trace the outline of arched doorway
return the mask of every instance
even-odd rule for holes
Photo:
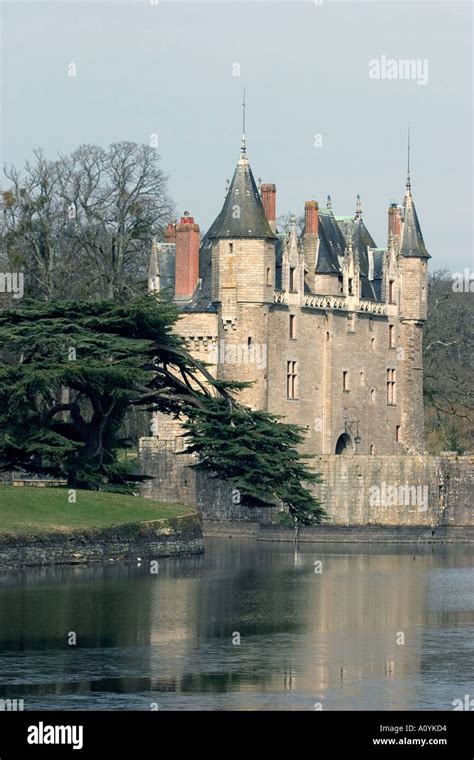
[[[350,455],[353,451],[353,445],[352,440],[347,433],[342,433],[339,437],[336,443],[335,454],[338,455]]]

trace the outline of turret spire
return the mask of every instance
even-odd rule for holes
[[[410,128],[408,128],[407,176],[406,189],[404,201],[404,206],[403,223],[401,233],[400,255],[404,257],[430,258],[424,242],[411,190],[410,167]]]
[[[241,149],[241,158],[246,158],[246,136],[245,132],[246,124],[245,126],[246,109],[245,86],[243,89],[242,116],[242,126]]]
[[[410,191],[411,187],[410,172],[410,127],[408,127],[408,133],[407,154],[407,178],[406,187],[407,191]]]

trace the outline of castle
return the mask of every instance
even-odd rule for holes
[[[304,226],[301,233],[293,216],[288,230],[279,233],[276,224],[276,185],[256,184],[249,162],[243,135],[240,156],[219,215],[201,240],[199,227],[187,211],[178,223],[169,223],[163,242],[153,244],[148,277],[149,291],[171,288],[181,315],[177,327],[193,357],[206,362],[217,379],[251,382],[238,396],[250,408],[267,410],[305,428],[304,452],[314,455],[389,455],[423,452],[423,407],[422,328],[427,315],[427,268],[428,258],[412,195],[409,171],[403,205],[391,204],[388,210],[388,247],[378,249],[364,223],[359,196],[353,216],[334,216],[330,196],[324,209],[314,199],[304,203]],[[177,435],[179,424],[158,414],[154,421],[154,434],[165,441]]]

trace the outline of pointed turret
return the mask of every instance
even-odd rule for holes
[[[210,239],[226,238],[233,239],[243,238],[264,239],[273,239],[277,236],[272,230],[266,217],[262,201],[245,152],[245,142],[243,141],[241,156],[238,162],[224,202],[223,208],[210,229],[208,235]]]
[[[413,257],[429,259],[431,257],[426,248],[422,234],[411,192],[411,185],[409,176],[408,174],[404,204],[404,214],[401,238],[400,255],[406,257]]]
[[[403,223],[401,238],[400,255],[406,257],[412,257],[428,259],[432,257],[429,255],[425,246],[412,195],[411,190],[410,165],[410,128],[408,128],[407,175],[405,197],[403,203],[404,208]]]
[[[394,312],[398,307],[399,329],[399,347],[402,351],[403,361],[396,372],[399,376],[401,416],[400,436],[407,450],[414,452],[424,451],[423,431],[424,427],[423,412],[423,323],[427,319],[428,265],[429,255],[425,246],[411,192],[409,152],[410,143],[408,141],[408,167],[403,219],[398,257],[399,280],[394,273],[387,275],[388,283],[388,310]],[[391,238],[396,243],[396,235]]]

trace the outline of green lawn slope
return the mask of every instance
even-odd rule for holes
[[[67,488],[45,487],[22,487],[0,486],[0,535],[12,535],[16,536],[61,533],[91,529],[98,529],[131,523],[167,519],[189,514],[192,510],[182,505],[162,503],[136,496],[111,493],[80,490],[76,490],[76,503],[68,503],[68,492]]]

